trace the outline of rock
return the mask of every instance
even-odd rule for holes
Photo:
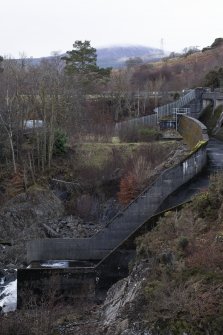
[[[32,189],[26,193],[22,193],[9,200],[0,211],[0,233],[1,239],[12,243],[12,246],[5,248],[5,252],[0,254],[0,263],[4,263],[4,267],[17,267],[26,259],[26,250],[25,245],[27,240],[46,237],[46,235],[43,227],[43,223],[47,223],[48,220],[57,219],[64,214],[64,208],[61,202],[51,191],[42,189]],[[11,266],[8,264],[12,262]]]
[[[121,321],[120,322],[118,326],[117,331],[118,331],[123,334],[127,332],[125,331],[129,329],[128,328],[129,323],[128,319],[125,319]]]
[[[128,277],[121,280],[116,283],[108,290],[106,298],[104,303],[101,309],[101,313],[100,322],[103,332],[98,334],[109,335],[152,335],[148,332],[144,332],[141,328],[141,324],[138,322],[133,322],[132,317],[137,320],[137,316],[135,315],[134,308],[135,303],[140,299],[140,293],[144,284],[145,278],[151,270],[147,261],[143,262],[142,260],[139,264],[134,267],[131,273]]]

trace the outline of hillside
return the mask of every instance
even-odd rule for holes
[[[207,192],[202,193],[196,197],[192,203],[185,206],[182,210],[166,212],[165,216],[159,219],[157,227],[137,240],[137,259],[130,276],[117,283],[108,291],[107,298],[102,308],[100,330],[97,334],[116,335],[123,334],[134,335],[150,334],[157,335],[196,335],[221,335],[223,330],[222,309],[222,281],[223,275],[222,260],[222,174],[211,178],[211,183]]]
[[[148,82],[152,82],[155,90],[181,90],[186,88],[190,88],[204,86],[205,82],[204,79],[207,73],[222,66],[223,58],[223,44],[220,39],[216,39],[211,47],[204,48],[202,51],[197,51],[193,53],[188,52],[182,55],[171,53],[169,57],[163,57],[163,59],[157,62],[145,64],[135,67],[135,70],[132,81],[136,87],[145,88]]]

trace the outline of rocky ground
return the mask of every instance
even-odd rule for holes
[[[56,327],[56,330],[62,335],[74,334],[77,335],[153,335],[145,330],[145,325],[140,314],[136,315],[136,310],[142,301],[141,297],[142,293],[142,289],[148,273],[151,269],[147,262],[142,262],[135,267],[129,276],[119,281],[111,287],[107,293],[106,299],[102,304],[90,303],[83,307],[82,314],[74,322],[70,319]]]
[[[142,310],[140,308],[140,313],[136,314],[137,310],[136,306],[139,306],[143,300],[141,298],[142,292],[142,288],[151,268],[147,262],[142,262],[135,266],[129,276],[121,280],[112,286],[107,293],[106,299],[100,311],[100,321],[98,325],[97,332],[98,334],[102,335],[145,335],[150,334],[145,330],[145,326],[140,314]]]
[[[12,269],[26,265],[26,250],[25,245],[27,240],[42,238],[70,238],[89,237],[95,234],[104,226],[104,222],[109,219],[108,207],[113,208],[111,212],[115,212],[119,207],[115,209],[114,200],[110,201],[104,205],[104,213],[103,220],[99,221],[84,219],[74,215],[66,215],[63,202],[56,196],[52,190],[40,189],[31,189],[26,194],[22,193],[16,196],[5,204],[0,211],[0,251],[0,268],[5,268]]]
[[[42,189],[31,189],[26,193],[22,193],[9,200],[3,207],[0,212],[0,227],[1,245],[2,251],[0,255],[0,268],[16,268],[24,263],[26,259],[26,251],[25,244],[28,239],[42,238],[47,237],[47,231],[46,226],[49,219],[62,217],[64,209],[61,202],[51,191]]]

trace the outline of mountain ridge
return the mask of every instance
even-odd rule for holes
[[[159,60],[165,56],[165,52],[163,50],[151,47],[148,47],[140,45],[121,45],[119,46],[111,46],[96,48],[97,54],[97,65],[101,68],[111,67],[114,68],[121,68],[125,66],[125,62],[129,59],[138,57],[141,58],[142,62],[149,62]],[[42,56],[44,57],[39,57],[27,58],[33,64],[39,64],[43,60],[48,60],[52,59],[57,56]],[[66,53],[58,55],[61,57],[65,55]]]
[[[121,46],[102,47],[97,49],[97,57],[98,55],[97,62],[99,67],[108,67],[110,66],[115,68],[119,68],[125,66],[125,63],[127,59],[133,58],[140,57],[142,60],[147,62],[162,58],[164,56],[164,52],[161,50],[156,48],[143,46],[141,45],[129,45],[125,46],[119,45]]]

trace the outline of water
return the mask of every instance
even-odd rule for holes
[[[223,169],[223,142],[219,140],[214,138],[210,138],[207,148],[208,158],[208,168],[210,172],[214,172]]]
[[[15,311],[17,307],[17,279],[13,281],[12,281],[5,286],[0,294],[0,306],[2,310],[3,313],[7,313],[11,311]],[[2,281],[1,282],[2,284]]]
[[[69,261],[47,261],[43,263],[40,263],[41,268],[42,267],[53,268],[68,268],[69,266]]]

